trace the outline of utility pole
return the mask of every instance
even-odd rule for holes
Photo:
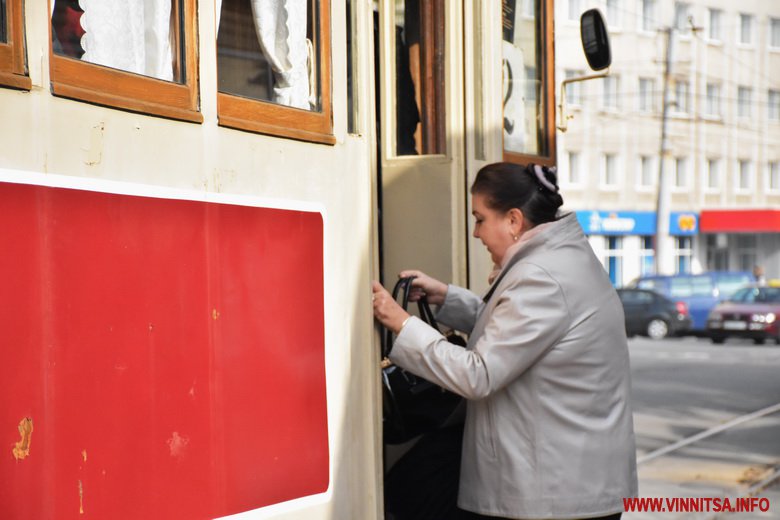
[[[669,250],[669,210],[670,200],[669,188],[666,178],[666,165],[670,151],[668,133],[668,117],[669,109],[672,103],[672,94],[670,86],[671,80],[671,69],[674,47],[674,27],[668,27],[662,30],[666,36],[666,52],[665,60],[662,117],[661,135],[656,213],[655,260],[655,266],[656,274],[672,274],[667,272]]]

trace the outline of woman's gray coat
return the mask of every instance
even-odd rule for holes
[[[415,317],[409,320],[398,336],[389,358],[396,364],[468,398],[458,503],[461,508],[479,513],[514,518],[582,518],[623,512],[623,498],[637,495],[634,433],[630,403],[630,371],[622,305],[600,262],[596,258],[573,213],[547,225],[526,242],[506,266],[507,272],[486,304],[476,294],[451,285],[437,317],[441,323],[469,334],[467,350],[448,343],[442,335]]]

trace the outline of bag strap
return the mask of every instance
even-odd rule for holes
[[[392,292],[393,299],[399,301],[399,293],[401,298],[400,305],[406,312],[408,305],[412,282],[415,276],[402,278],[396,283]],[[438,330],[438,325],[433,312],[424,296],[418,302],[418,307],[420,318],[429,325]],[[384,332],[382,336],[382,343],[381,345],[383,357],[387,357],[392,347],[393,335],[392,331],[388,328],[384,326]]]
[[[483,298],[483,302],[487,303],[497,288],[499,284],[505,276],[515,264],[519,262],[521,255],[515,254],[509,261],[494,281],[490,288]]]

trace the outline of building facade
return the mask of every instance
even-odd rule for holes
[[[578,30],[579,15],[586,9],[598,6],[608,22],[614,60],[607,78],[569,84],[566,88],[566,113],[570,118],[567,131],[558,133],[558,161],[567,208],[575,211],[616,286],[625,285],[641,274],[691,272],[719,269],[747,271],[760,264],[768,277],[780,277],[780,2],[713,0],[596,0],[563,0],[556,3],[556,76],[559,80],[584,74]],[[661,144],[665,87],[668,91],[666,116],[668,145],[663,154]],[[659,195],[662,156],[665,190]],[[658,235],[655,223],[669,221]]]

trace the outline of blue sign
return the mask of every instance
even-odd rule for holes
[[[699,223],[698,214],[693,212],[671,212],[669,219],[669,235],[682,236],[680,235],[688,236],[698,234],[699,228]]]
[[[653,235],[656,231],[656,219],[655,212],[600,211],[577,211],[576,216],[585,233],[589,235]]]
[[[656,213],[651,211],[608,211],[587,210],[575,212],[578,220],[586,235],[654,235],[656,231]],[[685,236],[698,234],[698,214],[693,212],[671,212],[669,219],[669,234],[675,236],[685,235]]]

